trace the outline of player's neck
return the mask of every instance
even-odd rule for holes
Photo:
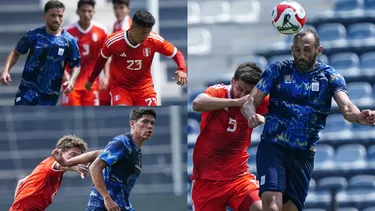
[[[60,35],[62,31],[62,30],[60,27],[58,30],[54,31],[50,29],[50,28],[46,26],[45,28],[46,32],[47,33],[51,35],[56,36]]]
[[[78,25],[79,25],[81,29],[85,30],[89,28],[91,24],[91,22],[86,23],[82,21],[78,21]]]
[[[142,138],[138,136],[134,133],[130,133],[131,136],[134,143],[135,143],[138,148],[142,148],[141,147],[143,144],[145,140],[145,139]]]
[[[133,39],[131,35],[132,34],[132,30],[130,29],[126,32],[126,37],[127,35],[128,39],[132,45],[136,45],[139,43],[136,43]]]

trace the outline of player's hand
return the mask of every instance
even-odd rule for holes
[[[9,85],[9,82],[12,81],[11,78],[10,74],[7,72],[3,72],[1,76],[0,82],[5,85]]]
[[[181,86],[183,86],[188,83],[187,75],[186,72],[180,71],[182,70],[178,70],[174,73],[174,77],[172,77],[172,80],[175,80],[176,76],[178,78],[176,83]]]
[[[86,91],[90,91],[92,86],[92,83],[88,81],[85,83],[85,87]]]
[[[64,93],[69,94],[72,90],[73,92],[73,89],[74,85],[72,81],[68,80],[70,81],[65,81],[63,85],[65,87],[66,87],[64,91]]]
[[[366,110],[361,111],[357,117],[357,120],[360,124],[365,125],[375,126],[375,111],[366,109]]]
[[[250,94],[246,95],[242,97],[237,99],[237,105],[238,107],[242,107],[243,105],[247,100]]]
[[[264,116],[263,116],[259,114],[256,114],[252,116],[248,121],[248,126],[251,128],[255,128],[259,126],[260,125],[265,123],[265,119]]]
[[[66,165],[66,161],[64,157],[62,155],[62,150],[60,149],[54,149],[51,154],[54,158],[61,166],[65,167]]]
[[[69,171],[70,169],[70,171],[74,171],[81,175],[81,178],[83,174],[84,178],[88,173],[89,172],[89,168],[83,164],[80,164],[70,167]]]
[[[105,207],[107,210],[108,211],[121,211],[121,210],[117,204],[117,203],[113,201],[111,197],[106,197],[108,198],[104,198],[104,203]]]

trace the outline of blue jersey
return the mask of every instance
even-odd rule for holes
[[[142,163],[141,161],[142,157],[141,149],[136,146],[129,133],[124,135],[119,135],[112,139],[98,157],[107,163],[107,167],[103,171],[104,180],[111,197],[119,206],[121,210],[130,211],[134,210],[129,200],[130,193],[141,171]],[[104,208],[104,200],[97,190],[95,186],[93,186],[88,204],[91,207],[99,207]]]
[[[343,77],[335,71],[333,67],[320,63],[318,63],[315,69],[310,72],[303,72],[297,70],[292,60],[288,60],[283,62],[278,62],[269,66],[263,73],[261,79],[256,87],[266,94],[270,94],[269,111],[265,116],[266,120],[263,132],[261,136],[261,141],[269,141],[294,148],[305,150],[316,145],[319,139],[318,133],[324,128],[326,119],[331,109],[332,98],[335,93],[343,91],[347,93],[346,83]]]
[[[32,90],[37,94],[54,95],[59,96],[60,92],[65,65],[68,63],[71,68],[78,67],[80,66],[80,53],[76,39],[63,29],[61,33],[58,37],[47,33],[44,26],[29,31],[24,35],[18,43],[15,49],[18,53],[23,54],[29,53],[25,64],[20,86],[20,89],[25,90],[25,89]]]

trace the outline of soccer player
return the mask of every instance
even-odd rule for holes
[[[115,68],[110,70],[111,78],[111,104],[114,106],[156,106],[158,105],[150,68],[152,63],[154,53],[158,52],[174,60],[179,69],[174,73],[178,78],[177,84],[182,86],[187,83],[186,65],[183,54],[175,47],[159,35],[151,31],[155,21],[154,17],[146,10],[141,9],[134,14],[131,28],[126,31],[121,31],[113,34],[108,37],[101,51],[101,55],[97,60],[94,70],[86,84],[86,89],[90,91],[93,81],[97,78],[104,66],[108,58],[112,56],[112,58]]]
[[[62,156],[59,150],[54,150],[52,153],[56,160],[63,166],[69,166],[84,163],[93,162],[90,167],[90,173],[94,185],[92,189],[86,211],[121,211],[134,211],[129,199],[130,193],[137,179],[141,172],[142,164],[142,156],[141,147],[145,141],[152,137],[156,116],[154,109],[138,107],[133,110],[130,115],[130,133],[119,135],[113,138],[103,150],[93,151],[86,153],[71,159],[70,160]]]
[[[124,30],[128,30],[132,24],[132,20],[130,16],[129,17],[130,10],[129,6],[130,2],[130,0],[112,0],[114,13],[116,18],[116,22],[114,24],[113,29],[113,33],[115,33]],[[105,70],[102,78],[101,89],[99,93],[100,105],[102,106],[111,105],[110,88],[108,88],[110,80],[110,74],[109,70],[112,69],[116,68],[115,64],[111,62],[112,58],[112,57],[108,60],[111,64],[110,68],[109,69],[108,67],[106,72]]]
[[[99,56],[100,50],[107,36],[106,28],[92,20],[95,13],[95,0],[78,0],[77,13],[79,17],[79,21],[65,27],[65,30],[68,32],[78,40],[78,44],[81,56],[81,72],[76,81],[73,91],[68,94],[63,94],[62,104],[66,106],[99,106],[99,80],[95,81],[91,90],[87,92],[84,85],[94,68],[96,58]],[[71,72],[70,68],[67,68],[66,77],[69,78]]]
[[[243,111],[247,119],[250,128],[254,128],[264,122],[261,114],[256,114],[256,109],[266,95],[270,95],[269,111],[265,116],[266,121],[257,152],[256,164],[258,175],[260,179],[260,194],[263,204],[263,210],[268,211],[286,210],[291,211],[302,211],[308,191],[310,181],[313,170],[316,145],[319,139],[318,133],[325,127],[326,116],[330,113],[332,96],[336,102],[345,119],[350,122],[365,125],[375,125],[375,112],[371,110],[359,110],[349,99],[345,80],[333,67],[317,62],[317,56],[321,55],[323,49],[320,45],[319,35],[312,29],[303,29],[294,36],[293,43],[291,48],[294,59],[271,64],[263,73],[260,81],[254,89],[243,107]]]
[[[20,55],[28,53],[28,54],[18,91],[15,98],[15,105],[56,105],[58,101],[61,87],[65,64],[69,64],[69,67],[73,69],[70,79],[64,83],[65,87],[65,92],[68,93],[72,91],[77,77],[80,71],[80,60],[79,49],[76,40],[65,30],[61,29],[65,7],[62,2],[55,0],[51,0],[45,4],[44,11],[45,26],[30,30],[24,35],[18,43],[15,49],[11,51],[4,66],[0,81],[3,84],[8,85],[11,80],[9,72],[11,68],[15,65]]]
[[[32,173],[19,181],[15,193],[15,199],[9,211],[45,210],[50,205],[60,186],[65,172],[66,170],[75,171],[80,174],[86,175],[88,172],[88,167],[80,164],[66,168],[57,163],[54,158],[51,156],[42,161],[33,171]],[[77,156],[85,152],[87,148],[87,144],[81,139],[75,136],[67,135],[58,140],[55,148],[61,150],[63,158],[68,159]]]
[[[260,211],[262,206],[258,194],[259,186],[255,176],[248,171],[249,167],[248,163],[249,155],[247,151],[251,143],[251,139],[252,129],[248,128],[246,119],[241,112],[241,107],[260,78],[262,71],[255,63],[247,62],[238,66],[230,85],[218,84],[212,86],[207,89],[193,101],[193,110],[197,111],[202,113],[200,128],[201,130],[196,142],[193,153],[192,198],[194,210],[199,211],[226,211],[225,207],[228,206],[237,211]],[[263,114],[267,111],[268,99],[265,98],[256,113]]]

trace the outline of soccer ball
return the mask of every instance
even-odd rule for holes
[[[292,1],[284,1],[280,3],[273,9],[272,14],[272,23],[274,27],[279,33],[287,35],[291,35],[296,33],[302,29],[306,21],[306,14],[304,9],[299,3]]]

